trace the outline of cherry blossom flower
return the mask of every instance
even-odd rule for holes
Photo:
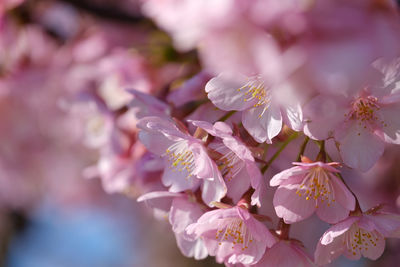
[[[312,99],[305,107],[305,117],[306,123],[304,127],[304,132],[312,138],[322,140],[333,136],[338,143],[340,154],[345,164],[350,167],[365,171],[371,168],[383,153],[385,142],[395,144],[400,144],[400,120],[398,115],[400,111],[399,99],[398,95],[399,91],[397,82],[399,77],[399,60],[397,59],[389,64],[385,64],[381,61],[377,61],[374,65],[383,73],[377,86],[372,81],[365,87],[348,96],[327,95],[321,94]]]
[[[221,140],[210,143],[208,147],[215,152],[215,160],[225,180],[228,191],[227,195],[232,198],[233,202],[237,203],[245,192],[247,191],[250,185],[255,189],[255,191],[252,196],[251,204],[254,205],[261,206],[260,197],[261,191],[266,189],[262,189],[262,175],[249,148],[237,137],[234,138],[232,130],[229,125],[223,122],[217,122],[213,125],[207,122],[201,121],[192,121],[193,124],[203,129],[212,135],[219,138]]]
[[[274,95],[274,90],[259,76],[248,77],[237,74],[223,73],[207,82],[206,91],[210,100],[219,108],[227,111],[232,110],[243,111],[242,116],[242,121],[245,128],[257,142],[263,142],[272,143],[272,138],[278,135],[281,130],[284,121],[295,130],[300,128],[302,115],[300,107],[298,103],[293,106],[280,106]]]
[[[329,163],[317,162],[308,163],[294,162],[295,167],[283,171],[275,175],[270,181],[270,186],[279,186],[274,195],[273,203],[278,216],[284,219],[285,223],[294,223],[306,219],[315,212],[321,220],[331,223],[335,223],[347,217],[350,211],[354,210],[355,206],[355,198],[342,182],[335,174],[339,172],[335,167],[339,164],[334,162]]]
[[[315,253],[315,260],[317,264],[322,265],[327,264],[342,254],[348,258],[354,260],[358,260],[362,256],[375,260],[381,256],[385,247],[385,238],[394,237],[399,238],[400,216],[394,213],[379,212],[366,213],[355,216],[350,216],[346,219],[334,225],[325,232],[318,243]]]
[[[226,186],[217,166],[208,155],[206,149],[203,145],[203,141],[192,136],[183,129],[179,129],[173,122],[157,117],[145,117],[138,122],[137,127],[143,130],[139,132],[139,139],[151,152],[164,158],[166,162],[166,167],[162,179],[163,184],[168,187],[171,192],[181,192],[188,189],[193,190],[197,189],[201,183],[203,200],[209,205],[214,201],[218,201],[226,195]]]
[[[255,219],[252,214],[248,212],[246,208],[237,206],[228,208],[210,211],[201,216],[196,223],[189,225],[186,229],[187,233],[195,238],[202,238],[210,256],[215,256],[218,263],[226,262],[232,264],[242,263],[243,264],[255,264],[261,259],[267,247],[271,247],[276,241],[275,237],[271,234],[265,225]]]

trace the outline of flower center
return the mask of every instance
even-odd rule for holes
[[[227,181],[231,181],[242,169],[244,166],[244,162],[232,151],[224,145],[223,144],[219,144],[217,145],[213,145],[212,148],[213,149],[217,152],[218,152],[218,156],[214,159],[222,175]]]
[[[371,232],[369,232],[359,227],[355,224],[353,224],[350,228],[348,232],[346,234],[344,239],[343,244],[346,245],[348,252],[354,255],[358,254],[360,252],[364,251],[368,251],[368,249],[373,248],[377,246],[377,242],[383,237],[375,230]]]
[[[308,200],[313,199],[322,202],[326,201],[327,206],[330,206],[335,200],[335,196],[334,191],[331,180],[326,170],[320,167],[316,167],[311,169],[305,177],[296,193],[300,197],[304,196]],[[318,202],[316,202],[316,207],[318,207]]]
[[[359,121],[360,125],[363,125],[365,129],[369,125],[379,122],[379,119],[376,113],[380,108],[378,101],[376,97],[370,95],[366,97],[360,97],[351,103],[351,109],[349,113],[344,115],[349,119],[353,119]],[[381,125],[386,127],[388,125],[384,121],[380,121]]]
[[[255,108],[261,106],[265,106],[263,112],[258,116],[261,117],[268,108],[270,104],[271,95],[270,92],[265,85],[265,83],[261,78],[260,76],[251,76],[253,77],[249,77],[247,83],[241,87],[236,90],[239,92],[244,91],[244,102],[254,101],[253,107]]]
[[[188,173],[187,178],[188,178],[193,174],[194,166],[195,168],[194,158],[193,154],[191,150],[189,150],[188,145],[186,140],[182,140],[175,143],[166,149],[166,153],[163,155],[166,155],[172,169],[176,171],[185,171]]]
[[[242,220],[238,218],[227,218],[228,222],[223,224],[223,226],[219,228],[216,233],[216,239],[219,240],[219,245],[222,245],[222,242],[232,242],[232,250],[237,244],[241,245],[241,249],[243,250],[247,249],[249,244],[253,242],[253,238],[250,232]]]

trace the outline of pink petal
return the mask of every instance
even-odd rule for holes
[[[250,185],[250,181],[249,176],[245,168],[241,168],[243,169],[234,177],[230,180],[226,182],[227,189],[227,193],[230,198],[232,198],[233,203],[237,203],[241,198],[245,192],[249,189]]]
[[[193,172],[193,174],[202,179],[214,179],[215,175],[219,174],[218,168],[215,164],[213,160],[209,157],[207,152],[203,145],[198,143],[192,143],[189,145],[189,149],[193,152],[195,166]]]
[[[344,115],[346,112],[346,103],[345,99],[339,97],[333,96],[318,95],[314,98],[308,103],[306,105],[304,109],[304,116],[305,122],[304,129],[304,133],[311,138],[318,140],[322,140],[326,139],[331,136],[336,127],[344,121]]]
[[[400,238],[400,236],[398,235],[400,227],[400,215],[396,214],[382,212],[378,212],[371,215],[363,215],[367,218],[373,222],[375,226],[375,229],[384,236],[387,237],[395,237]]]
[[[335,198],[336,202],[337,202],[346,209],[351,211],[355,209],[355,200],[354,196],[338,177],[332,174],[328,177],[330,177],[332,183],[333,189],[334,187]]]
[[[180,139],[186,139],[189,137],[188,136],[180,131],[173,121],[160,117],[156,117],[154,116],[152,117],[146,117],[142,119],[137,123],[137,127],[144,130],[151,131],[159,132],[166,136],[167,137],[172,140]]]
[[[223,73],[218,76],[211,79],[206,85],[205,89],[208,94],[208,97],[214,105],[223,110],[229,111],[230,110],[236,110],[241,111],[246,109],[252,106],[252,102],[246,102],[245,99],[246,99],[245,90],[237,90],[247,83],[246,77],[242,75],[236,75],[225,73]]]
[[[249,133],[257,142],[261,143],[267,141],[267,143],[272,143],[271,139],[277,135],[278,135],[281,130],[282,126],[282,117],[279,108],[275,107],[272,104],[264,113],[264,106],[249,109],[243,112],[242,121],[245,128]]]
[[[203,180],[202,189],[202,198],[205,203],[211,207],[213,207],[213,206],[212,202],[216,201],[218,202],[225,196],[227,192],[227,188],[223,179],[221,175],[218,170],[214,170],[219,173],[214,173],[215,175],[213,180],[209,180],[207,179]]]
[[[245,168],[250,179],[251,183],[251,185],[254,189],[258,187],[260,184],[263,177],[260,170],[255,163],[251,162],[247,162]]]
[[[137,197],[137,202],[141,202],[149,200],[158,198],[171,197],[181,197],[185,195],[181,193],[170,192],[168,191],[153,191],[155,192],[151,192],[141,195],[138,199]]]
[[[161,218],[170,210],[172,201],[174,197],[181,197],[181,195],[182,194],[169,192],[162,191],[160,192],[151,192],[144,195],[143,195],[137,199],[141,202],[144,201],[149,206],[154,209],[154,212],[157,218],[157,212],[158,212],[163,215],[159,218]]]
[[[311,199],[307,201],[304,196],[299,197],[296,193],[298,189],[299,185],[288,185],[284,186],[280,186],[276,191],[273,200],[273,204],[278,217],[283,218],[285,222],[289,224],[297,222],[305,219],[309,217],[314,213],[315,209],[315,201]]]
[[[329,207],[326,202],[324,202],[318,201],[318,208],[316,209],[316,213],[320,219],[331,224],[337,223],[338,222],[348,217],[349,213],[349,210],[345,208],[336,201],[331,203]]]
[[[155,154],[160,156],[164,154],[166,151],[168,147],[172,145],[174,141],[172,141],[166,137],[162,134],[157,132],[154,132],[140,131],[138,137],[141,143],[151,152]]]
[[[199,260],[204,259],[208,256],[208,252],[203,240],[199,239],[198,239],[194,241],[187,240],[183,235],[184,234],[175,234],[176,239],[178,247],[184,256],[189,257],[194,257],[194,259]]]
[[[272,247],[266,251],[265,255],[261,261],[253,267],[277,267],[275,266],[290,267],[294,266],[299,267],[311,267],[315,265],[309,257],[303,252],[299,249],[294,249],[290,243],[290,241],[281,240]]]
[[[251,162],[254,162],[254,158],[252,155],[252,153],[249,148],[238,139],[234,137],[230,136],[225,136],[223,139],[223,143],[233,152],[235,153],[237,157],[243,160]]]
[[[330,263],[335,259],[339,257],[346,249],[346,247],[343,243],[343,237],[338,237],[328,244],[327,245],[323,245],[320,240],[317,245],[314,255],[315,262],[318,266],[322,266]]]
[[[300,162],[292,162],[293,165],[306,167],[308,169],[318,166],[327,170],[330,172],[336,173],[340,173],[340,171],[332,166],[335,165],[339,165],[339,163],[337,162],[332,162],[326,163],[319,161],[315,162],[308,163]]]
[[[296,103],[292,105],[286,105],[282,107],[282,114],[284,122],[292,129],[296,131],[301,131],[303,128],[303,121],[304,123],[302,109],[299,103]]]
[[[128,89],[127,91],[135,96],[134,97],[134,98],[129,105],[131,107],[139,107],[139,111],[135,114],[138,119],[148,116],[161,116],[159,117],[168,116],[166,115],[170,113],[170,108],[167,104],[163,102],[151,95],[143,93],[139,91],[132,89]]]
[[[220,133],[222,133],[228,135],[232,135],[233,132],[230,126],[226,123],[221,121],[217,121],[214,125],[214,128]]]
[[[400,144],[400,106],[397,102],[396,104],[393,104],[381,107],[377,112],[377,113],[382,120],[383,124],[382,128],[384,140],[389,143],[398,144]]]
[[[246,210],[242,208],[238,207],[236,207],[241,218],[242,218],[255,240],[261,241],[265,242],[266,246],[269,247],[273,246],[274,243],[275,245],[276,239],[271,233],[265,225],[257,220]]]
[[[270,186],[286,185],[291,184],[297,184],[299,179],[303,179],[305,174],[307,174],[308,170],[307,168],[304,168],[296,166],[291,168],[290,168],[283,171],[273,176],[271,180],[270,181]]]
[[[224,122],[219,121],[217,122],[213,125],[211,123],[204,121],[193,120],[191,121],[189,120],[193,125],[201,128],[208,132],[210,134],[214,136],[222,138],[227,136],[231,136],[232,134],[232,130],[229,125]]]
[[[169,216],[169,220],[172,226],[172,230],[176,233],[184,233],[187,226],[191,224],[196,222],[204,213],[200,206],[195,202],[189,201],[187,197],[182,197],[178,198],[174,198],[172,202],[170,211]]]
[[[383,254],[385,247],[385,239],[382,235],[377,232],[375,232],[378,236],[377,240],[375,240],[376,246],[369,246],[368,250],[362,250],[362,255],[372,260],[376,260],[377,259]]]
[[[335,134],[335,138],[340,144],[339,149],[344,163],[350,167],[363,171],[366,171],[370,169],[382,155],[384,150],[384,143],[375,135],[367,129],[360,125],[356,122],[352,122],[349,126],[344,132],[344,130],[339,133]]]
[[[162,183],[167,187],[169,187],[169,191],[172,192],[182,192],[186,190],[192,190],[194,191],[200,184],[200,180],[188,174],[189,173],[185,170],[181,171],[177,171],[167,166],[164,171],[162,178]]]
[[[320,243],[323,245],[327,245],[331,243],[337,238],[342,235],[347,231],[350,229],[351,225],[360,219],[360,217],[352,216],[351,216],[346,219],[336,224],[327,230],[321,238]]]

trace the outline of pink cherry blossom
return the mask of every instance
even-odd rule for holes
[[[218,201],[226,195],[226,186],[217,166],[208,155],[206,149],[203,145],[203,141],[192,136],[184,129],[179,129],[173,122],[157,117],[145,117],[138,122],[137,127],[143,130],[139,132],[139,139],[151,152],[164,158],[166,162],[166,166],[162,178],[164,185],[168,187],[171,192],[179,192],[190,189],[195,191],[201,184],[203,200],[209,205],[214,201]]]
[[[317,264],[321,265],[329,263],[338,257],[342,254],[348,258],[354,260],[358,260],[362,256],[375,260],[381,256],[385,247],[385,238],[394,237],[399,238],[400,219],[400,215],[383,212],[378,212],[368,213],[356,216],[351,216],[328,229],[321,238],[317,246],[315,253],[315,260]]]
[[[209,143],[209,148],[216,152],[216,162],[225,180],[228,190],[227,195],[232,198],[233,202],[237,203],[245,192],[247,191],[250,185],[255,189],[255,191],[252,196],[251,204],[254,205],[261,206],[260,197],[261,191],[265,190],[262,186],[262,176],[260,171],[250,150],[239,138],[232,135],[233,133],[229,125],[223,122],[217,122],[213,125],[207,122],[201,121],[192,121],[193,124],[203,129],[212,135],[221,139],[210,144]]]
[[[226,262],[232,264],[242,263],[243,264],[255,264],[261,259],[267,247],[271,247],[276,242],[274,237],[269,231],[265,225],[258,221],[243,207],[236,206],[231,208],[219,209],[207,212],[199,218],[197,222],[188,226],[186,230],[188,234],[196,238],[202,238],[207,248],[209,255],[215,256],[218,263]]]
[[[291,106],[280,106],[273,89],[268,87],[268,84],[259,76],[248,77],[236,74],[223,73],[207,82],[206,91],[210,100],[219,108],[226,111],[233,110],[242,111],[242,121],[245,128],[257,142],[263,142],[272,143],[272,138],[278,135],[282,128],[283,120],[294,128],[298,130],[301,123],[301,110],[298,104]]]
[[[306,219],[315,212],[321,220],[331,223],[335,223],[347,217],[350,211],[355,208],[355,198],[342,182],[335,174],[339,172],[335,167],[339,164],[334,162],[328,163],[319,162],[307,163],[294,162],[295,167],[283,171],[275,175],[270,181],[270,186],[279,186],[274,195],[273,203],[278,217],[283,218],[286,223],[294,223]]]
[[[382,73],[378,81],[371,81],[365,88],[360,88],[353,95],[351,91],[349,96],[326,95],[322,94],[315,97],[305,107],[305,114],[306,123],[304,129],[305,134],[315,139],[325,139],[333,136],[338,143],[340,154],[345,164],[350,167],[365,171],[371,168],[383,153],[385,141],[386,143],[400,144],[400,120],[398,114],[400,110],[399,97],[398,98],[399,91],[397,83],[399,76],[399,60],[397,59],[387,65],[382,60],[373,63]]]

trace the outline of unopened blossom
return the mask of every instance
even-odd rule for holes
[[[171,121],[158,117],[145,117],[138,122],[137,127],[143,130],[139,132],[139,139],[151,152],[164,158],[166,166],[162,178],[163,184],[168,187],[171,192],[181,192],[187,190],[196,190],[201,184],[202,190],[202,196],[205,203],[209,205],[214,201],[220,201],[226,194],[226,186],[217,166],[208,155],[206,149],[203,144],[203,141],[192,136],[181,126],[179,127]]]
[[[398,116],[400,110],[399,85],[399,58],[388,64],[381,60],[374,63],[374,65],[382,74],[374,73],[374,75],[370,75],[368,84],[364,87],[349,91],[347,96],[339,95],[329,95],[321,94],[312,99],[305,107],[305,117],[306,123],[304,127],[304,132],[312,138],[321,140],[333,137],[337,142],[339,146],[339,151],[344,163],[350,167],[365,171],[371,168],[380,157],[384,150],[385,143],[400,144],[400,116]],[[374,78],[378,75],[379,78]]]
[[[188,257],[193,257],[197,260],[203,259],[208,256],[207,250],[202,239],[198,238],[194,239],[188,236],[185,231],[186,227],[191,224],[196,222],[204,213],[204,208],[201,204],[197,203],[195,197],[187,195],[183,193],[175,193],[164,191],[156,191],[154,192],[150,192],[139,197],[137,201],[140,202],[145,201],[149,203],[153,209],[163,209],[168,217],[177,241],[177,244],[182,254]]]
[[[214,105],[223,110],[229,111],[231,110],[242,111],[242,121],[244,127],[257,142],[263,142],[272,143],[272,138],[278,135],[282,128],[284,121],[294,129],[298,130],[301,124],[302,113],[298,103],[293,106],[279,105],[274,91],[264,80],[261,76],[253,76],[249,77],[238,74],[235,75],[226,73],[223,73],[207,82],[206,89],[208,97]]]
[[[232,198],[233,202],[237,203],[250,186],[255,189],[255,191],[252,196],[251,204],[261,206],[260,197],[261,191],[265,190],[262,186],[262,175],[257,165],[250,149],[237,137],[233,136],[233,132],[230,126],[223,122],[217,122],[213,125],[210,123],[203,121],[192,121],[193,124],[203,129],[212,135],[220,139],[209,144],[209,148],[214,151],[214,158],[224,178],[228,190],[227,195]]]
[[[335,174],[339,172],[335,167],[339,164],[335,162],[328,163],[318,162],[294,162],[295,167],[283,171],[275,175],[270,181],[270,186],[279,186],[274,195],[273,204],[278,217],[284,218],[285,223],[294,223],[306,219],[315,212],[321,220],[331,223],[335,223],[347,217],[350,211],[355,208],[355,198],[342,182]]]
[[[188,234],[196,238],[202,238],[210,256],[216,256],[216,260],[220,263],[225,262],[231,264],[255,264],[261,259],[267,247],[271,247],[275,242],[275,237],[271,234],[266,226],[260,222],[256,220],[253,216],[247,209],[240,206],[230,207],[232,208],[219,209],[207,212],[199,218],[197,222],[188,226],[186,230]]]
[[[375,260],[381,256],[385,247],[385,238],[393,237],[400,238],[400,216],[394,213],[379,212],[366,213],[355,216],[351,216],[328,229],[321,238],[317,246],[315,253],[315,262],[320,265],[328,264],[342,254],[352,260],[358,260],[362,256],[370,259]]]

